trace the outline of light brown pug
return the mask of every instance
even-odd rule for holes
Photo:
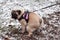
[[[25,32],[25,28],[28,33],[27,37],[28,35],[30,37],[33,33],[33,32],[41,27],[43,21],[42,18],[33,12],[23,12],[20,10],[12,10],[11,14],[12,16],[11,17],[16,20],[16,19],[21,23],[22,27],[22,32],[23,34]],[[27,19],[25,19],[26,17],[25,18],[23,17],[25,13],[27,13],[26,16],[28,13]]]

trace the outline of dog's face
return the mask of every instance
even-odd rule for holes
[[[11,15],[12,18],[14,19],[18,19],[18,15],[22,14],[21,13],[21,10],[12,10]]]

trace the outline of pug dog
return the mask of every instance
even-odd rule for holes
[[[25,29],[28,33],[28,35],[27,36],[31,37],[31,36],[35,30],[36,30],[40,28],[43,22],[43,20],[40,15],[39,17],[36,13],[27,11],[22,12],[21,10],[12,10],[11,13],[11,17],[16,20],[16,19],[21,23],[22,29],[21,27],[22,31],[20,32],[24,33],[25,31]]]

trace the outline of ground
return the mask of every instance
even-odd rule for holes
[[[46,1],[42,0],[41,1],[39,0],[28,0],[30,1],[24,0],[0,0],[0,40],[60,40],[60,4],[57,3],[60,2],[59,0],[44,0]],[[41,16],[42,16],[43,20],[44,20],[44,24],[42,29],[38,29],[37,31],[33,32],[33,33],[32,37],[30,37],[24,36],[28,33],[21,34],[20,31],[20,25],[18,21],[16,20],[17,21],[13,20],[12,19],[12,23],[9,22],[11,18],[11,10],[15,9],[13,8],[19,9],[24,8],[26,10],[32,11],[33,12],[34,11]],[[11,24],[14,26],[7,26]]]
[[[44,21],[44,25],[45,27],[41,29],[38,29],[41,31],[35,31],[32,36],[33,37],[29,37],[25,36],[27,34],[25,33],[26,34],[21,34],[19,31],[19,29],[13,28],[9,28],[8,32],[5,33],[5,37],[4,35],[0,35],[2,36],[2,39],[7,39],[6,36],[8,36],[8,38],[12,40],[12,39],[15,40],[60,40],[60,12],[54,12],[56,13],[48,14],[46,15],[49,17],[43,17]]]

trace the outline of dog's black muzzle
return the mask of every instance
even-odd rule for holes
[[[18,15],[14,13],[12,13],[11,16],[13,19],[17,19],[18,17]]]

